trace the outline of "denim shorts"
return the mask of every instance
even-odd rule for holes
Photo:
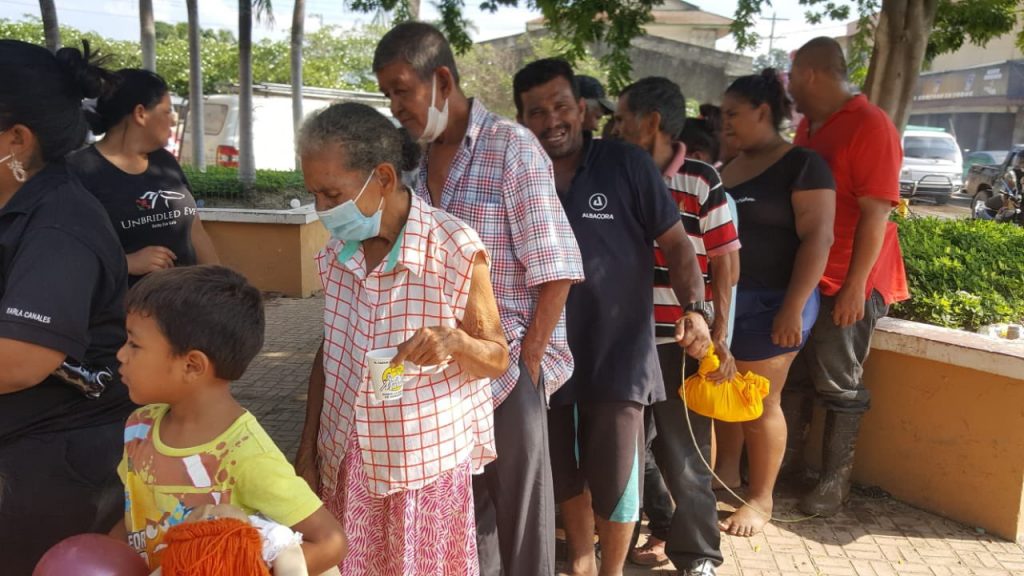
[[[773,343],[771,337],[774,319],[781,309],[785,296],[785,290],[764,290],[740,288],[737,292],[736,303],[735,326],[731,350],[736,360],[745,361],[759,361],[791,352],[799,351],[806,344],[808,337],[817,317],[820,305],[820,296],[817,287],[808,299],[802,311],[802,336],[799,346],[789,348],[777,346]]]

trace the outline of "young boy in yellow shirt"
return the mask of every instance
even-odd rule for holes
[[[239,274],[221,266],[195,266],[158,271],[148,275],[130,290],[126,303],[128,340],[118,353],[121,375],[133,401],[141,406],[126,422],[124,456],[118,470],[126,489],[126,518],[110,534],[127,539],[155,571],[160,566],[164,535],[168,529],[183,522],[191,510],[206,505],[228,504],[289,527],[303,535],[302,547],[309,573],[317,575],[340,563],[346,547],[344,531],[250,413],[237,403],[230,391],[230,382],[239,379],[263,345],[264,313],[261,294]]]

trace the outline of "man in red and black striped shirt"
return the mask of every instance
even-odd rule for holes
[[[683,225],[694,247],[705,283],[705,300],[714,302],[714,320],[711,324],[714,343],[724,363],[717,377],[729,378],[735,370],[726,346],[732,288],[738,277],[738,252],[740,245],[727,199],[717,172],[710,164],[687,158],[685,146],[674,139],[685,123],[685,99],[678,86],[666,78],[648,77],[628,86],[621,92],[615,117],[617,136],[648,151],[662,173],[669,191],[678,207]],[[652,536],[646,545],[634,554],[635,561],[653,565],[663,559],[660,547],[681,573],[703,576],[714,574],[714,567],[722,562],[715,498],[711,488],[711,471],[700,461],[684,419],[680,417],[684,408],[676,392],[683,373],[683,356],[678,345],[671,346],[675,323],[684,312],[674,295],[662,252],[655,247],[654,314],[659,358],[665,383],[667,400],[649,406],[648,417],[658,430],[651,446],[677,509],[670,520],[656,501],[658,489],[649,485],[646,478],[658,481],[658,469],[653,467],[645,476],[645,507],[651,520]],[[694,435],[706,458],[710,458],[711,420],[690,412]]]

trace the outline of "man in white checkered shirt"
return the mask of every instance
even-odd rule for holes
[[[564,308],[570,285],[584,278],[579,249],[556,193],[550,160],[533,135],[518,124],[488,112],[479,101],[470,100],[460,91],[457,67],[446,39],[435,27],[411,21],[394,27],[377,45],[373,66],[381,89],[391,102],[391,111],[413,137],[427,146],[421,166],[417,195],[464,221],[477,231],[490,253],[492,282],[510,352],[509,372],[493,382],[495,437],[498,456],[474,482],[481,573],[536,576],[554,574],[554,506],[548,441],[546,399],[572,374],[573,362],[565,335]]]

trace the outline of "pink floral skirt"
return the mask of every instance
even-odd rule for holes
[[[472,488],[471,462],[469,458],[455,469],[443,473],[432,483],[424,488],[397,493],[385,497],[373,496],[368,489],[368,479],[364,470],[361,451],[354,434],[350,439],[335,495],[326,501],[325,506],[343,524],[348,542],[348,555],[339,567],[342,576],[449,576],[479,576]]]

